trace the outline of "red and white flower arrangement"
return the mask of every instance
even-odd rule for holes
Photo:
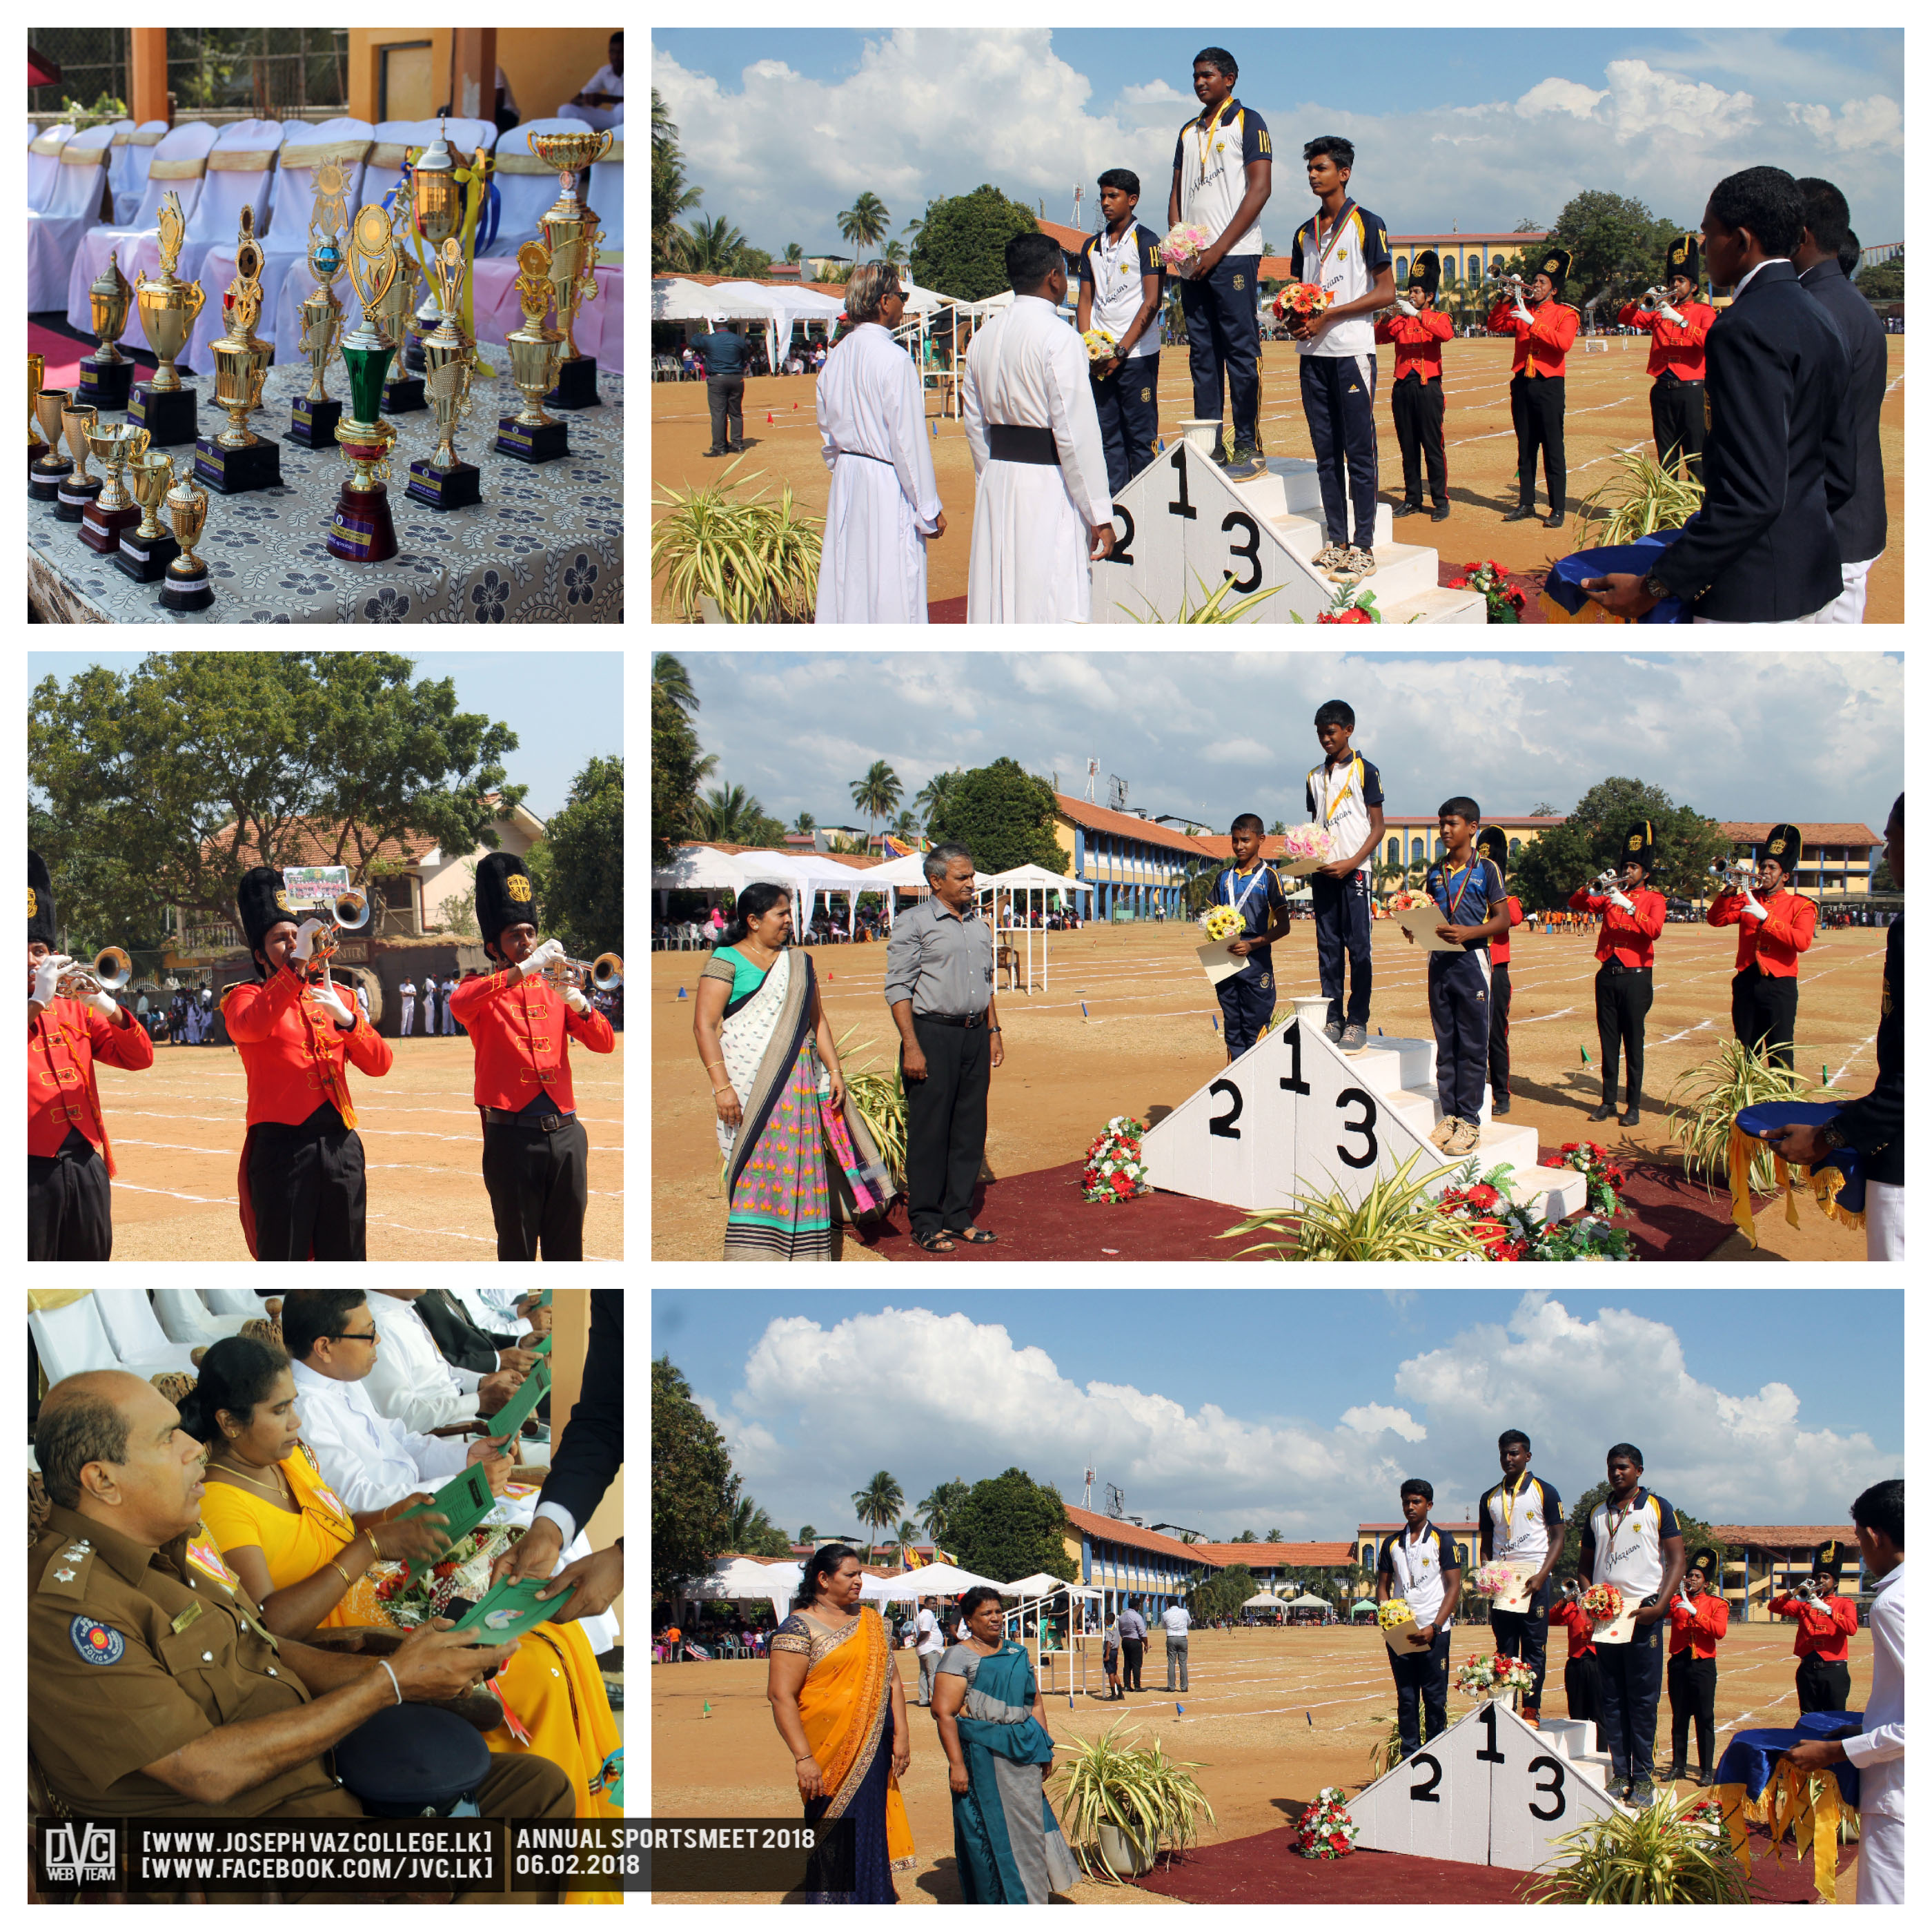
[[[1456,1689],[1464,1694],[1475,1696],[1489,1696],[1530,1690],[1534,1683],[1534,1671],[1522,1659],[1497,1654],[1471,1659],[1459,1668],[1455,1679]]]
[[[1273,299],[1272,312],[1276,321],[1311,320],[1320,316],[1334,302],[1333,293],[1317,285],[1292,280],[1285,284]]]
[[[1083,1198],[1091,1203],[1113,1203],[1152,1192],[1142,1154],[1142,1139],[1147,1129],[1144,1124],[1125,1116],[1112,1118],[1088,1149],[1082,1180]]]
[[[1295,1828],[1295,1849],[1300,1856],[1312,1858],[1337,1858],[1350,1855],[1360,1831],[1351,1817],[1344,1802],[1345,1793],[1340,1787],[1323,1787],[1314,1803],[1304,1810]]]
[[[1586,1178],[1588,1208],[1600,1215],[1614,1218],[1622,1210],[1628,1177],[1611,1158],[1608,1149],[1599,1143],[1585,1142],[1562,1144],[1559,1160],[1543,1165],[1582,1172]]]
[[[1579,1600],[1583,1610],[1596,1623],[1613,1623],[1622,1613],[1624,1602],[1621,1590],[1613,1583],[1593,1584],[1583,1590]]]
[[[1526,600],[1523,592],[1510,584],[1504,567],[1493,560],[1466,564],[1462,576],[1450,580],[1448,588],[1475,590],[1484,596],[1488,607],[1486,621],[1492,623],[1520,623]]]

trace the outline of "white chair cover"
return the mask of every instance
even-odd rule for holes
[[[221,128],[208,158],[208,170],[194,212],[190,214],[178,273],[183,280],[199,280],[203,259],[213,247],[232,250],[236,242],[242,210],[245,206],[253,211],[254,232],[259,238],[265,234],[274,160],[281,143],[280,124],[274,121],[251,119],[230,124]],[[272,158],[264,165],[238,170],[220,165],[223,157],[266,153]],[[219,289],[208,288],[211,304],[218,307]]]
[[[123,119],[109,124],[113,140],[109,163],[110,185],[117,196],[126,188],[127,170],[132,146],[131,137],[136,125],[131,119]]]
[[[266,1305],[261,1296],[254,1291],[239,1288],[210,1288],[199,1291],[202,1298],[218,1316],[232,1313],[250,1316],[266,1316]]]
[[[61,149],[75,133],[75,124],[66,123],[53,125],[30,140],[28,158],[28,206],[30,210],[42,208],[59,177]]]
[[[268,208],[266,213],[267,228],[262,237],[265,253],[272,248],[276,221],[284,205],[282,174],[286,154],[291,148],[299,148],[314,141],[316,131],[313,124],[297,119],[280,122],[280,154],[270,179]],[[305,206],[302,208],[301,225],[305,231],[308,210]]]
[[[205,176],[155,179],[152,171],[132,222],[126,226],[93,227],[81,236],[68,279],[68,319],[70,326],[85,332],[91,326],[87,291],[104,266],[110,250],[116,252],[119,268],[131,284],[158,272],[159,265],[158,212],[164,194],[171,189],[178,193],[184,219],[190,223],[205,184]],[[216,142],[217,130],[206,122],[190,122],[173,128],[152,150],[152,164],[204,161]],[[137,319],[130,322],[130,334],[137,344],[144,342]]]
[[[546,167],[539,172],[504,172],[503,164],[511,157],[526,163],[533,159],[528,140],[531,134],[581,132],[584,123],[563,118],[551,118],[522,124],[501,135],[495,151],[498,165],[494,180],[501,198],[497,232],[484,258],[513,257],[523,242],[539,237],[538,219],[556,199],[560,188],[557,172]]]
[[[170,1341],[163,1331],[144,1290],[97,1288],[93,1294],[105,1329],[121,1364],[158,1364],[184,1370],[193,1370],[190,1344]],[[158,1372],[154,1366],[143,1366],[138,1372],[146,1376]]]
[[[157,1289],[151,1291],[161,1328],[170,1342],[192,1346],[206,1346],[237,1333],[253,1316],[244,1313],[218,1316],[209,1311],[193,1289]]]
[[[133,133],[124,148],[116,152],[123,158],[120,173],[112,178],[115,192],[115,223],[117,226],[130,224],[140,206],[156,146],[170,130],[166,121],[155,120],[141,124]]]
[[[567,101],[559,105],[558,115],[576,118],[596,129],[602,130],[621,124],[623,111],[622,108],[597,108],[574,105]]]
[[[44,207],[28,210],[26,307],[29,313],[59,308],[67,291],[68,269],[82,236],[99,220],[112,130],[104,124],[77,134],[65,143],[56,165],[58,176],[49,191]],[[91,328],[91,318],[83,286],[82,329]]]
[[[119,1353],[104,1322],[104,1298],[116,1295],[138,1296],[146,1306],[142,1291],[94,1290],[82,1298],[56,1310],[28,1311],[29,1329],[50,1385],[74,1375],[100,1370],[122,1370],[146,1378],[172,1370],[193,1370],[188,1348],[160,1342],[166,1353],[154,1358],[127,1357]]]

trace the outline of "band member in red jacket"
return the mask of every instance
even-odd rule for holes
[[[243,876],[237,890],[237,910],[258,977],[230,987],[220,1006],[230,1040],[238,1049],[248,1084],[248,1124],[238,1175],[242,1223],[251,1255],[259,1261],[365,1261],[366,1185],[364,1153],[346,1075],[350,1062],[374,1078],[388,1072],[394,1055],[362,1012],[351,988],[335,984],[316,943],[326,922],[314,917],[296,920],[278,869],[256,866]]]
[[[1768,1060],[1790,1072],[1795,1067],[1795,1026],[1798,1003],[1797,958],[1811,945],[1816,927],[1817,908],[1814,902],[1788,889],[1802,856],[1802,837],[1795,824],[1774,825],[1757,855],[1758,872],[1755,886],[1742,894],[1728,888],[1714,900],[1706,916],[1712,927],[1738,926],[1738,944],[1731,993],[1734,1036],[1750,1050],[1766,1046]]]
[[[1509,1016],[1511,998],[1510,973],[1510,944],[1508,932],[1490,942],[1491,985],[1488,1072],[1492,1090],[1492,1114],[1507,1116],[1510,1112]],[[1506,881],[1508,867],[1508,837],[1500,828],[1491,826],[1480,832],[1474,844],[1480,856],[1490,859]],[[1523,924],[1525,914],[1519,899],[1512,894],[1507,898],[1506,906],[1510,928]]]
[[[1570,251],[1558,248],[1549,250],[1526,296],[1519,285],[1504,295],[1487,319],[1489,332],[1516,338],[1510,387],[1511,415],[1517,438],[1519,503],[1502,520],[1518,520],[1533,517],[1536,459],[1541,449],[1550,506],[1547,527],[1561,528],[1565,514],[1567,473],[1564,446],[1564,388],[1568,353],[1581,322],[1578,311],[1558,298],[1573,263]]]
[[[1842,1544],[1832,1539],[1817,1546],[1812,1561],[1810,1593],[1804,1596],[1791,1592],[1773,1597],[1768,1606],[1773,1615],[1796,1619],[1798,1626],[1793,1654],[1799,1659],[1795,1681],[1800,1714],[1817,1711],[1843,1711],[1847,1708],[1850,1684],[1848,1654],[1849,1639],[1858,1627],[1856,1604],[1836,1594],[1842,1570]]]
[[[1598,1726],[1600,1714],[1597,1660],[1593,1623],[1574,1595],[1566,1592],[1576,1588],[1574,1580],[1564,1592],[1554,1595],[1548,1614],[1550,1624],[1566,1630],[1568,1648],[1564,1676],[1567,1714],[1570,1719]],[[1590,1749],[1598,1753],[1604,1750],[1601,1730],[1595,1727]]]
[[[1570,908],[1601,918],[1595,988],[1603,1086],[1601,1104],[1588,1115],[1592,1123],[1606,1121],[1616,1114],[1619,1049],[1627,1068],[1626,1109],[1619,1123],[1628,1127],[1640,1123],[1645,1018],[1652,1003],[1653,944],[1664,926],[1667,908],[1663,896],[1646,887],[1655,862],[1651,822],[1641,820],[1630,829],[1624,842],[1621,880],[1606,892],[1587,885],[1571,895]]]
[[[31,1261],[107,1261],[112,1250],[110,1180],[116,1169],[93,1070],[96,1060],[129,1070],[143,1070],[154,1062],[153,1041],[128,1011],[104,991],[82,998],[59,996],[57,982],[76,962],[56,951],[56,917],[48,868],[38,854],[28,852],[28,1259]]]
[[[1678,1595],[1670,1606],[1671,1636],[1666,1666],[1666,1683],[1672,1717],[1672,1758],[1666,1776],[1672,1782],[1688,1777],[1686,1754],[1692,1721],[1695,1720],[1700,1787],[1713,1784],[1715,1763],[1714,1705],[1717,1682],[1716,1645],[1728,1632],[1729,1605],[1716,1586],[1717,1559],[1714,1551],[1707,1546],[1699,1550],[1687,1568]]]
[[[614,1030],[580,986],[560,995],[544,976],[545,969],[565,958],[560,940],[538,942],[532,884],[520,859],[495,852],[477,865],[476,916],[486,952],[500,967],[489,976],[466,980],[452,997],[452,1009],[473,1044],[476,1070],[474,1097],[483,1122],[482,1173],[495,1220],[500,1261],[581,1261],[587,1192],[587,1137],[574,1110],[568,1048],[572,1038],[596,1054],[614,1052]]]
[[[1396,518],[1423,512],[1423,464],[1426,458],[1432,521],[1448,517],[1441,344],[1454,336],[1451,318],[1432,307],[1439,284],[1439,257],[1433,250],[1423,250],[1413,260],[1406,296],[1376,320],[1375,340],[1396,347],[1395,376],[1390,394],[1393,421],[1402,458],[1404,500],[1392,513]]]
[[[1705,341],[1717,318],[1716,310],[1696,299],[1700,271],[1698,236],[1688,232],[1675,237],[1667,254],[1666,287],[1662,298],[1648,308],[1642,300],[1627,304],[1618,314],[1620,324],[1650,333],[1651,413],[1659,462],[1666,471],[1675,472],[1681,452],[1689,474],[1701,480],[1706,412]]]

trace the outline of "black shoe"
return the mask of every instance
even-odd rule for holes
[[[1686,1766],[1681,1761],[1676,1761],[1671,1764],[1664,1774],[1666,1781],[1673,1783],[1686,1779],[1688,1774]]]
[[[1562,528],[1565,514],[1563,511],[1555,511],[1550,514],[1545,520],[1546,526],[1552,530]]]
[[[1438,522],[1447,520],[1450,514],[1450,506],[1445,502],[1437,502],[1430,512],[1432,520]]]
[[[1225,468],[1224,473],[1231,482],[1251,480],[1266,474],[1266,464],[1259,451],[1251,446],[1242,445],[1236,446]]]
[[[1594,1124],[1607,1121],[1616,1117],[1617,1111],[1614,1102],[1606,1102],[1594,1109],[1588,1116],[1588,1120]]]
[[[1512,522],[1533,518],[1536,514],[1532,506],[1523,505],[1504,514],[1501,520],[1505,522]]]
[[[1510,1112],[1510,1103],[1507,1096],[1492,1099],[1491,1111],[1492,1118],[1505,1117]]]
[[[1626,1127],[1634,1126],[1641,1124],[1642,1117],[1640,1108],[1633,1105],[1620,1118],[1619,1124]]]
[[[747,445],[741,440],[730,445],[730,452],[734,454],[741,454],[746,451]]]
[[[1708,1788],[1714,1783],[1714,1772],[1708,1767],[1700,1767],[1695,1784],[1700,1788]]]
[[[1423,506],[1420,503],[1406,502],[1392,508],[1391,518],[1400,518],[1423,513]]]
[[[714,458],[721,457],[730,452],[726,449],[720,448],[711,448],[702,453],[704,457]]]

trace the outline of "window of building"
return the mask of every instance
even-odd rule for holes
[[[1510,859],[1514,861],[1522,850],[1523,842],[1519,838],[1512,838],[1508,841],[1508,849]]]
[[[1390,838],[1387,841],[1386,861],[1391,866],[1399,866],[1401,862],[1401,842],[1398,836]]]

